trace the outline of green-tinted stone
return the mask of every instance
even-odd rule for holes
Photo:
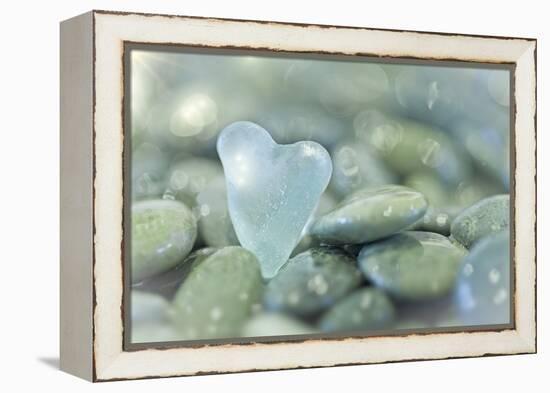
[[[243,337],[281,336],[284,335],[295,335],[312,334],[317,333],[317,330],[313,327],[299,320],[287,315],[280,313],[261,313],[252,317],[244,326],[241,333]]]
[[[369,242],[391,235],[404,229],[415,222],[423,216],[427,208],[427,202],[422,194],[409,188],[395,185],[381,186],[383,187],[361,189],[352,194],[341,202],[331,211],[317,219],[309,232],[324,242],[330,244],[353,244]]]
[[[403,184],[423,194],[427,200],[430,207],[438,207],[448,205],[451,198],[448,191],[448,187],[435,175],[433,173],[425,172],[419,172],[411,175],[406,178]]]
[[[131,288],[163,295],[167,299],[171,300],[182,282],[195,265],[199,263],[203,260],[218,250],[215,248],[202,248],[192,253],[170,270],[164,272],[154,276],[148,277],[141,281],[133,284]]]
[[[361,251],[358,258],[360,268],[369,280],[398,299],[415,301],[432,299],[444,296],[452,289],[458,272],[458,266],[465,253],[455,246],[445,237],[435,233],[410,231],[401,233],[384,240],[371,244],[366,245]]]
[[[299,316],[309,316],[314,315],[331,306],[339,299],[361,284],[362,278],[360,271],[356,267],[355,260],[343,251],[335,248],[313,248],[292,258],[285,264],[274,278],[268,283],[264,297],[264,307],[270,311],[286,311]]]
[[[192,213],[183,203],[169,200],[148,200],[139,202],[133,204],[131,222],[132,250],[131,271],[132,281],[137,282],[147,277],[166,271],[173,267],[189,253],[193,246],[197,233],[197,226]]]
[[[167,178],[167,186],[176,199],[185,203],[189,206],[194,207],[196,203],[195,199],[197,195],[207,187],[212,180],[223,176],[223,170],[220,163],[209,159],[189,156],[179,161],[170,168]]]
[[[362,288],[345,297],[324,314],[320,320],[319,325],[322,330],[328,332],[377,330],[385,328],[392,324],[395,316],[395,311],[392,302],[384,292],[375,288]]]
[[[443,131],[429,125],[399,118],[395,118],[393,124],[392,133],[385,133],[380,136],[384,142],[378,142],[374,135],[371,141],[375,147],[379,148],[386,163],[390,169],[403,176],[407,176],[421,171],[436,174],[444,183],[455,185],[469,177],[471,170],[471,164],[467,155],[462,153],[449,137]]]
[[[132,343],[139,343],[156,342],[177,340],[177,333],[170,323],[169,319],[170,303],[160,295],[156,294],[139,291],[132,289],[130,307],[131,313],[130,330]]]
[[[509,205],[509,195],[496,195],[482,200],[470,207],[464,210],[453,222],[451,226],[451,235],[466,247],[469,248],[477,241],[485,236],[499,232],[508,229],[510,212]]]
[[[320,246],[320,241],[309,233],[311,227],[315,219],[320,216],[331,210],[337,204],[336,200],[332,194],[326,191],[321,195],[317,208],[314,213],[310,218],[303,231],[302,237],[292,252],[291,257],[293,257],[311,248],[318,247]]]
[[[197,339],[236,337],[240,335],[240,330],[250,315],[253,309],[261,300],[263,285],[259,263],[254,255],[241,247],[226,247],[212,254],[195,265],[175,295],[173,303],[173,320],[178,327],[178,331],[184,339],[190,340]]]
[[[149,321],[145,321],[134,324],[131,329],[131,339],[132,343],[148,343],[169,342],[181,340],[181,336],[175,328],[168,321],[153,322]]]
[[[145,142],[139,145],[132,151],[132,164],[131,171],[132,180],[131,184],[132,200],[138,200],[155,198],[159,198],[163,193],[165,186],[164,175],[166,171],[167,164],[167,155],[157,145]]]
[[[197,196],[197,207],[199,218],[198,226],[201,239],[209,246],[214,247],[222,247],[239,244],[228,210],[225,180],[222,175],[209,183]]]
[[[482,239],[473,246],[470,253],[462,262],[455,292],[455,296],[463,325],[506,324],[510,322],[510,302],[513,296],[510,289],[510,237],[508,231],[503,231],[497,234],[490,235]]]
[[[131,320],[132,324],[143,322],[152,322],[165,321],[168,315],[168,311],[170,304],[165,298],[157,294],[138,291],[132,288],[131,295]]]
[[[451,223],[461,210],[457,207],[443,207],[439,208],[430,206],[423,217],[407,229],[410,230],[415,230],[438,233],[447,237],[450,233]]]
[[[448,327],[464,325],[460,320],[458,311],[453,298],[453,292],[442,298],[424,302],[399,304],[397,307],[397,319],[394,328],[399,329],[408,329],[431,328]]]
[[[485,198],[496,195],[506,193],[506,189],[494,179],[487,176],[478,176],[461,182],[456,189],[455,196],[455,204],[464,208],[468,207],[476,203]]]
[[[333,173],[329,187],[337,196],[344,197],[357,190],[367,187],[379,186],[394,183],[396,179],[394,175],[386,168],[384,163],[374,154],[369,146],[357,140],[353,140],[339,145],[332,151],[333,167]]]

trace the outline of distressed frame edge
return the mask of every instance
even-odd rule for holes
[[[536,40],[530,39],[521,39],[525,45],[522,64],[526,67],[516,70],[520,72],[524,69],[528,76],[532,65],[534,75],[532,75],[534,83],[522,93],[527,96],[530,101],[525,103],[532,106],[528,111],[532,111],[535,120],[527,131],[521,131],[527,133],[521,139],[533,136],[535,140],[534,149],[536,155],[536,98],[534,95],[534,89],[536,89]],[[534,305],[522,306],[522,309],[533,308],[531,315],[524,315],[521,323],[516,325],[516,329],[510,337],[516,340],[517,347],[514,352],[510,352],[510,354],[528,353],[532,353],[536,352],[536,315]],[[124,356],[116,356],[111,358],[111,362],[107,367],[100,370],[99,375],[94,375],[94,380],[99,381],[107,380],[128,379],[170,376],[196,375],[206,373],[238,372],[249,371],[255,371],[250,369],[204,372],[200,371],[186,374],[185,372],[166,374],[159,374],[136,376],[117,376],[117,369],[128,359],[124,359]],[[388,362],[399,361],[449,358],[450,356],[441,355],[443,356],[430,356],[426,358],[418,358],[408,359],[404,357],[397,360],[388,360]],[[504,350],[500,352],[456,355],[456,357],[484,356],[506,354]],[[532,276],[536,283],[536,266],[526,266],[534,275]],[[263,368],[263,370],[277,369],[298,368],[305,366],[291,366],[286,367],[268,368]],[[340,364],[327,364],[323,365],[306,365],[305,367],[316,367],[335,366]],[[528,303],[536,303],[536,293],[527,300]],[[529,188],[536,187],[536,162],[534,162],[535,181]],[[356,364],[378,363],[387,361],[364,361]],[[519,107],[524,105],[520,102],[519,105],[516,101],[516,108],[517,112],[523,114]],[[98,12],[98,15],[119,15],[116,13],[110,13]],[[536,235],[536,227],[533,225],[533,231],[528,234]],[[536,214],[531,219],[536,226]],[[274,22],[275,25],[285,25],[284,23]],[[430,35],[437,35],[437,33],[420,33]],[[519,68],[520,63],[518,57],[516,60]],[[457,36],[472,37],[462,35],[452,35],[453,37]],[[141,352],[148,352],[150,355],[151,350],[140,351]],[[195,19],[192,17],[183,17],[186,19]],[[536,260],[536,249],[534,249],[534,256]],[[495,39],[507,39],[502,37],[498,37]],[[534,202],[536,208],[536,192]],[[516,81],[520,78],[516,74]],[[516,128],[518,124],[518,119],[516,119]],[[392,31],[394,35],[400,34]],[[521,85],[516,82],[516,86]],[[255,21],[246,21],[250,23]],[[518,321],[518,315],[515,320]],[[96,338],[94,335],[94,344]],[[118,355],[124,355],[122,352]],[[211,18],[203,18],[208,20]],[[175,18],[171,15],[170,18]],[[531,151],[526,152],[531,154]],[[137,14],[142,16],[144,14]],[[368,31],[370,29],[363,29]]]
[[[94,381],[93,350],[93,267],[93,187],[93,77],[93,48],[94,44],[93,29],[94,12],[88,12],[60,23],[60,148],[60,268],[59,297],[60,313],[59,317],[60,329],[59,349],[61,370],[90,381]]]

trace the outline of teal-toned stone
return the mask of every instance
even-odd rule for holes
[[[347,196],[353,192],[366,187],[372,187],[395,183],[396,179],[395,175],[388,170],[383,162],[372,150],[368,145],[360,141],[352,140],[348,142],[340,144],[334,148],[331,155],[333,162],[333,173],[329,187],[335,194],[341,198]]]
[[[132,159],[131,174],[132,180],[131,185],[132,199],[137,200],[159,198],[162,194],[165,188],[165,181],[164,177],[168,163],[168,155],[155,144],[145,142],[138,145],[132,152]]]
[[[167,185],[170,192],[174,198],[183,202],[188,206],[194,207],[197,204],[195,198],[215,179],[223,177],[223,169],[219,162],[210,159],[199,157],[187,156],[171,166],[167,176]]]
[[[504,231],[497,234],[490,235],[475,243],[469,254],[463,261],[459,270],[459,276],[455,292],[458,307],[461,313],[461,318],[464,325],[505,324],[510,323],[510,307],[512,296],[510,288],[510,237],[508,231]]]
[[[386,291],[394,297],[400,300],[417,301],[439,298],[447,294],[453,288],[458,272],[459,263],[464,255],[463,251],[456,247],[445,237],[435,233],[410,231],[401,233],[384,240],[366,245],[361,251],[358,258],[360,268],[368,279],[376,286]]]
[[[422,194],[409,188],[396,185],[381,186],[383,187],[361,189],[343,200],[331,211],[317,219],[309,232],[324,242],[330,244],[355,244],[369,242],[383,238],[407,228],[423,216],[428,206],[426,200]]]
[[[133,204],[131,222],[132,249],[131,272],[132,282],[138,282],[148,277],[170,269],[183,259],[191,250],[195,241],[197,233],[197,226],[192,213],[183,203],[170,200],[148,200],[138,202]]]
[[[131,328],[131,340],[133,344],[142,343],[157,343],[161,342],[166,343],[177,341],[182,339],[180,334],[175,327],[166,321],[144,321],[133,324]]]
[[[455,196],[455,204],[464,208],[471,206],[476,203],[485,198],[500,194],[503,194],[507,192],[506,188],[493,179],[488,176],[477,176],[475,177],[461,182],[456,189]]]
[[[488,176],[501,184],[505,189],[509,189],[510,173],[510,134],[509,114],[508,110],[491,111],[489,106],[482,111],[475,110],[475,112],[485,112],[484,115],[491,118],[479,121],[465,118],[450,127],[450,129],[457,139],[461,141],[467,151],[479,169]]]
[[[385,293],[378,289],[369,287],[360,289],[345,297],[336,304],[322,316],[319,322],[320,328],[326,332],[353,331],[363,331],[384,329],[391,325],[395,317],[395,310],[391,301]]]
[[[216,252],[204,259],[194,266],[174,297],[172,318],[182,337],[188,340],[238,337],[243,326],[256,306],[260,304],[263,288],[263,282],[258,261],[252,253],[240,247],[226,247]]]
[[[131,310],[131,323],[150,322],[158,322],[167,320],[170,303],[165,298],[160,295],[136,290],[132,288],[131,293],[130,312]]]
[[[404,180],[403,185],[411,188],[423,194],[427,200],[430,207],[440,207],[448,205],[451,198],[449,191],[449,187],[444,184],[435,174],[424,171],[424,172],[413,173]]]
[[[273,336],[296,335],[313,334],[319,332],[314,327],[296,318],[280,313],[269,313],[263,312],[252,317],[244,326],[242,330],[242,337],[258,337]]]
[[[509,229],[509,218],[510,214],[509,199],[509,195],[496,195],[482,200],[460,213],[452,223],[451,228],[451,235],[458,241],[463,244],[466,248],[470,248],[477,241],[486,236]]]
[[[310,218],[303,231],[302,236],[300,240],[292,252],[291,257],[293,257],[311,248],[318,247],[321,245],[319,239],[315,237],[310,234],[310,229],[313,223],[317,217],[321,216],[332,209],[333,209],[337,202],[334,196],[329,192],[325,191],[321,196],[318,204],[313,215]]]
[[[176,291],[192,269],[203,260],[218,250],[217,248],[208,247],[206,248],[198,249],[190,254],[183,260],[174,267],[167,271],[144,279],[132,285],[132,288],[141,291],[145,291],[161,295],[171,301]]]
[[[410,230],[414,230],[438,233],[445,236],[449,236],[452,221],[454,220],[461,210],[459,207],[432,207],[430,206],[423,217],[407,229]]]
[[[435,175],[445,183],[451,185],[457,185],[471,175],[471,164],[467,154],[464,154],[442,130],[427,124],[399,118],[393,118],[389,117],[388,120],[391,127],[385,125],[374,127],[370,132],[369,141],[384,159],[387,166],[398,175],[407,176],[420,172],[430,173]]]
[[[171,304],[163,297],[157,294],[140,291],[133,289],[131,291],[130,314],[130,331],[132,343],[142,343],[172,341],[178,339],[178,334],[169,321],[169,317]]]
[[[287,312],[300,316],[309,316],[314,315],[331,306],[339,299],[361,284],[362,278],[361,272],[357,269],[355,260],[342,250],[335,248],[313,248],[294,257],[288,261],[274,278],[268,283],[264,297],[264,307],[269,311],[276,311]]]
[[[442,298],[429,301],[414,303],[406,303],[398,304],[396,309],[397,317],[394,329],[411,329],[434,328],[461,326],[465,324],[461,321],[459,312],[454,300],[453,291],[449,294]]]
[[[239,245],[239,241],[236,235],[228,210],[225,180],[222,175],[205,187],[197,197],[197,209],[199,218],[198,225],[200,237],[206,245],[213,247],[222,247],[234,245]]]

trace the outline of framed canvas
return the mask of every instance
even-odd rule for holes
[[[536,40],[530,39],[146,14],[94,11],[61,22],[61,369],[86,379],[99,381],[529,353],[536,353]]]

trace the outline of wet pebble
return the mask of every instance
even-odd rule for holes
[[[407,229],[411,230],[415,230],[438,233],[445,236],[449,236],[452,221],[456,218],[461,209],[457,207],[430,207],[427,210],[424,216],[410,227]]]
[[[509,229],[509,218],[510,214],[509,201],[509,195],[496,195],[482,200],[460,213],[452,223],[451,228],[451,235],[468,249],[476,242],[485,236]]]
[[[361,284],[362,276],[356,265],[355,260],[343,251],[335,248],[313,248],[292,258],[284,265],[276,276],[268,283],[264,297],[264,307],[270,311],[285,311],[299,316],[308,317],[316,314],[325,309],[330,307],[339,299]]]
[[[131,319],[133,323],[166,321],[168,315],[168,311],[170,304],[165,298],[157,294],[144,292],[135,290],[131,290]]]
[[[207,187],[212,180],[223,176],[223,170],[221,166],[218,162],[205,158],[188,156],[178,161],[169,169],[168,176],[167,185],[174,198],[185,203],[190,207],[194,207],[196,203],[195,199],[197,195]]]
[[[363,288],[356,291],[342,299],[325,314],[320,319],[319,325],[322,330],[326,332],[349,331],[363,331],[376,330],[386,328],[391,325],[395,317],[395,310],[391,301],[383,291],[375,288]]]
[[[384,164],[366,144],[355,140],[339,144],[331,153],[333,161],[333,173],[329,187],[337,196],[344,197],[361,188],[391,184],[397,180],[395,176],[386,168]]]
[[[499,324],[505,324],[510,322],[510,302],[511,298],[510,285],[510,238],[506,231],[485,237],[473,246],[470,253],[463,261],[460,267],[457,285],[455,293],[463,324],[468,325]]]
[[[300,320],[281,313],[265,313],[265,312],[254,316],[245,324],[242,330],[242,337],[249,337],[275,336],[288,335],[295,335],[312,334],[317,333],[317,330],[312,326]]]
[[[176,201],[168,200],[148,200],[134,203],[132,207],[131,227],[132,239],[132,261],[131,270],[132,282],[137,282],[147,277],[166,271],[173,267],[191,251],[197,234],[197,226],[191,210],[184,204]]]
[[[226,338],[239,336],[244,324],[254,309],[261,301],[263,286],[259,263],[254,255],[241,247],[226,247],[212,254],[194,266],[174,297],[172,319],[184,339]]]
[[[199,218],[198,225],[200,237],[205,244],[212,247],[222,247],[234,245],[240,245],[237,237],[228,211],[226,187],[224,178],[221,176],[212,181],[197,195],[197,206]]]
[[[422,301],[442,297],[452,289],[458,272],[458,266],[465,252],[453,245],[446,237],[435,233],[410,231],[401,233],[384,240],[366,245],[361,251],[358,258],[360,268],[368,279],[376,286],[386,291],[397,299],[405,301]]]
[[[218,248],[208,247],[194,251],[183,260],[171,269],[162,273],[146,278],[143,280],[132,285],[133,289],[150,292],[161,295],[167,299],[171,300],[179,287],[185,278],[195,265],[199,263],[203,260],[217,251]]]
[[[339,203],[333,210],[318,218],[313,224],[310,233],[319,238],[323,242],[330,244],[355,244],[369,242],[383,238],[406,228],[422,217],[427,210],[427,202],[422,194],[409,188],[395,185],[381,186],[383,187],[361,189],[352,194]]]

